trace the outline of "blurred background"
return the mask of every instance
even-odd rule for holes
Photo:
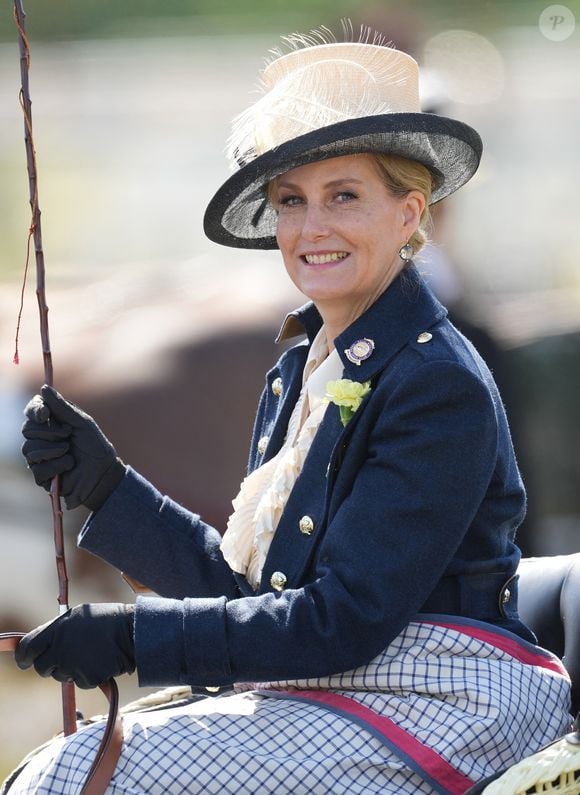
[[[285,313],[304,301],[287,280],[276,252],[246,252],[217,247],[204,238],[201,224],[204,207],[228,173],[223,151],[231,118],[253,101],[258,72],[270,48],[280,46],[280,35],[326,25],[340,36],[342,17],[377,29],[424,65],[423,109],[461,118],[481,132],[486,151],[473,182],[436,209],[433,239],[418,263],[460,326],[480,348],[500,382],[529,496],[529,514],[518,539],[526,555],[578,551],[580,538],[580,261],[577,200],[580,177],[579,0],[561,5],[519,0],[415,0],[368,3],[345,0],[164,0],[28,0],[25,4],[31,51],[31,86],[56,387],[95,416],[123,458],[171,495],[223,530],[244,469],[255,404],[265,372],[278,355],[273,339]],[[19,455],[22,408],[43,381],[33,267],[26,290],[17,368],[12,362],[29,216],[17,39],[9,1],[0,10],[0,630],[26,629],[55,615],[56,591],[49,500],[34,484]],[[0,660],[0,777],[28,750],[59,729],[59,687],[14,669],[11,659]],[[71,603],[134,598],[117,572],[73,546],[84,516],[77,510],[65,516]],[[97,696],[83,693],[80,706],[90,714],[105,709]],[[121,682],[124,701],[137,696],[133,676]]]

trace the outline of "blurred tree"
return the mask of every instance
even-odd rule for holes
[[[362,3],[358,0],[294,0],[290,4],[285,0],[226,0],[131,0],[130,0],[27,0],[25,8],[29,16],[30,31],[36,40],[58,40],[126,36],[237,33],[302,30],[323,24],[331,25],[344,16],[369,23],[380,11],[380,16],[401,11],[401,4],[396,0]],[[522,0],[491,0],[487,2],[467,4],[462,0],[409,0],[405,4],[405,12],[420,15],[427,27],[460,27],[471,24],[480,29],[501,27],[537,19],[546,4]],[[12,4],[9,0],[0,6],[0,42],[13,40]],[[568,6],[576,7],[579,0],[569,0]]]

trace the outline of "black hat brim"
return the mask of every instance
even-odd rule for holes
[[[477,170],[482,152],[481,138],[473,128],[459,121],[428,113],[391,113],[348,120],[313,131],[293,139],[253,159],[232,175],[220,188],[209,203],[204,216],[204,231],[208,238],[217,243],[235,248],[276,249],[276,214],[267,197],[266,187],[273,178],[301,165],[340,156],[369,152],[395,154],[421,163],[433,173],[434,181],[431,204],[441,200],[465,184]]]

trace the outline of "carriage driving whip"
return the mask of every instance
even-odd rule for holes
[[[24,117],[25,141],[31,215],[26,251],[26,259],[16,333],[14,363],[19,364],[18,339],[31,247],[34,243],[36,270],[36,290],[40,319],[40,331],[44,370],[44,383],[53,387],[53,371],[48,322],[48,306],[46,300],[44,255],[43,251],[36,157],[32,127],[31,103],[29,85],[30,49],[25,30],[25,15],[22,0],[14,0],[14,18],[18,30],[20,59],[21,87],[19,98]],[[110,702],[109,713],[102,740],[82,790],[82,795],[100,795],[104,793],[112,776],[120,753],[122,742],[122,726],[118,714],[118,690],[115,681],[111,679],[99,686]],[[59,591],[58,595],[59,615],[68,610],[68,579],[65,557],[62,512],[60,496],[59,477],[55,476],[51,482],[50,495],[52,511],[55,552]],[[69,735],[77,731],[77,721],[74,682],[63,682],[62,688],[63,722],[64,734]],[[0,651],[14,651],[24,633],[18,632],[0,633]]]

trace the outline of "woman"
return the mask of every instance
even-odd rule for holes
[[[407,55],[377,43],[322,43],[315,37],[291,38],[292,51],[273,60],[263,72],[264,96],[236,121],[230,149],[239,168],[209,203],[204,226],[211,240],[234,247],[280,248],[288,276],[311,301],[287,317],[279,338],[307,337],[286,352],[268,375],[254,427],[249,466],[224,537],[159,492],[120,460],[93,420],[46,386],[27,408],[24,452],[37,482],[45,487],[58,472],[68,508],[83,504],[93,510],[78,542],[160,594],[131,605],[84,605],[25,636],[16,652],[19,665],[87,687],[136,668],[142,685],[234,686],[234,692],[166,712],[126,720],[123,752],[110,792],[456,793],[532,751],[568,727],[569,682],[558,660],[534,645],[534,637],[518,618],[515,531],[524,514],[525,498],[500,397],[488,369],[470,344],[454,328],[410,261],[423,242],[429,204],[460,188],[476,170],[482,149],[478,134],[460,122],[419,112],[417,64]],[[85,729],[37,757],[17,781],[14,792],[75,791],[84,779],[99,732]]]

